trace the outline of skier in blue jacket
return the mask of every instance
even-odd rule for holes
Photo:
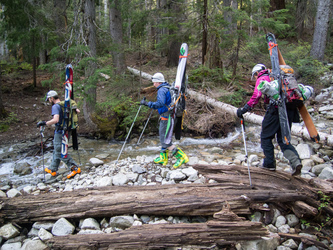
[[[172,167],[177,168],[183,164],[188,162],[189,160],[186,154],[178,147],[172,144],[172,140],[168,145],[165,142],[166,133],[168,128],[168,123],[169,115],[169,111],[168,107],[170,106],[171,102],[170,85],[166,82],[162,73],[157,73],[152,76],[152,81],[154,85],[157,89],[157,98],[156,102],[147,102],[144,98],[140,103],[140,105],[145,105],[150,108],[157,109],[160,116],[159,130],[159,134],[161,146],[160,156],[154,159],[154,162],[159,164],[166,165],[168,161],[168,155],[170,151],[177,159],[176,163]]]

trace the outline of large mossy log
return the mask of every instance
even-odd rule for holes
[[[312,215],[320,205],[319,189],[325,194],[332,196],[332,186],[328,182],[317,180],[308,180],[298,177],[292,177],[289,173],[267,171],[257,168],[251,168],[252,187],[249,186],[247,167],[243,166],[205,165],[193,166],[207,177],[214,179],[218,183],[208,184],[185,184],[146,186],[115,186],[85,190],[76,190],[71,192],[53,193],[47,193],[36,196],[30,195],[1,200],[0,218],[2,223],[7,222],[25,223],[39,221],[56,220],[63,217],[68,218],[85,218],[89,217],[100,218],[126,214],[143,214],[165,216],[171,215],[176,216],[210,216],[220,210],[227,203],[230,207],[231,211],[239,215],[251,213],[250,209],[261,207],[256,204],[271,203],[278,203],[295,210],[302,216]],[[324,211],[333,215],[332,208],[329,204]],[[297,201],[302,202],[302,207]]]

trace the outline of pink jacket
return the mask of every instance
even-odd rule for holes
[[[262,94],[257,88],[257,87],[262,81],[266,81],[270,82],[270,78],[269,75],[268,70],[263,70],[258,73],[258,77],[256,81],[255,88],[252,96],[248,102],[247,103],[251,108],[251,109],[258,103],[260,98],[261,98]],[[266,99],[265,102],[267,101]]]

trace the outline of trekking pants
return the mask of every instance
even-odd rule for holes
[[[291,144],[287,145],[283,143],[279,120],[278,109],[273,106],[271,106],[266,112],[264,119],[262,123],[261,142],[261,146],[264,152],[265,157],[263,165],[265,167],[275,167],[276,165],[274,151],[274,146],[272,142],[276,134],[277,141],[284,155],[284,157],[288,159],[291,166],[295,167],[301,164],[299,156],[295,148]],[[294,119],[299,114],[294,112],[298,112],[297,109],[287,109],[288,119],[290,129]]]
[[[62,138],[62,134],[60,133],[55,133],[53,143],[54,147],[52,163],[51,164],[50,169],[52,172],[56,172],[57,171],[60,164],[60,161],[63,161],[70,170],[73,165],[77,166],[76,162],[67,154],[67,158],[61,158],[61,154]]]
[[[165,136],[167,128],[168,122],[168,120],[164,120],[162,119],[160,120],[159,129],[159,135],[161,146],[161,147],[166,149],[167,148],[171,146],[172,144],[172,142],[168,143],[170,144],[165,144]]]

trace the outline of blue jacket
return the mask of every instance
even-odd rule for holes
[[[157,109],[160,115],[168,111],[168,108],[171,102],[171,95],[169,90],[170,86],[167,82],[163,82],[158,88],[157,86],[157,98],[156,102],[148,102],[148,107],[150,108]],[[166,117],[168,116],[164,116],[162,117]]]

